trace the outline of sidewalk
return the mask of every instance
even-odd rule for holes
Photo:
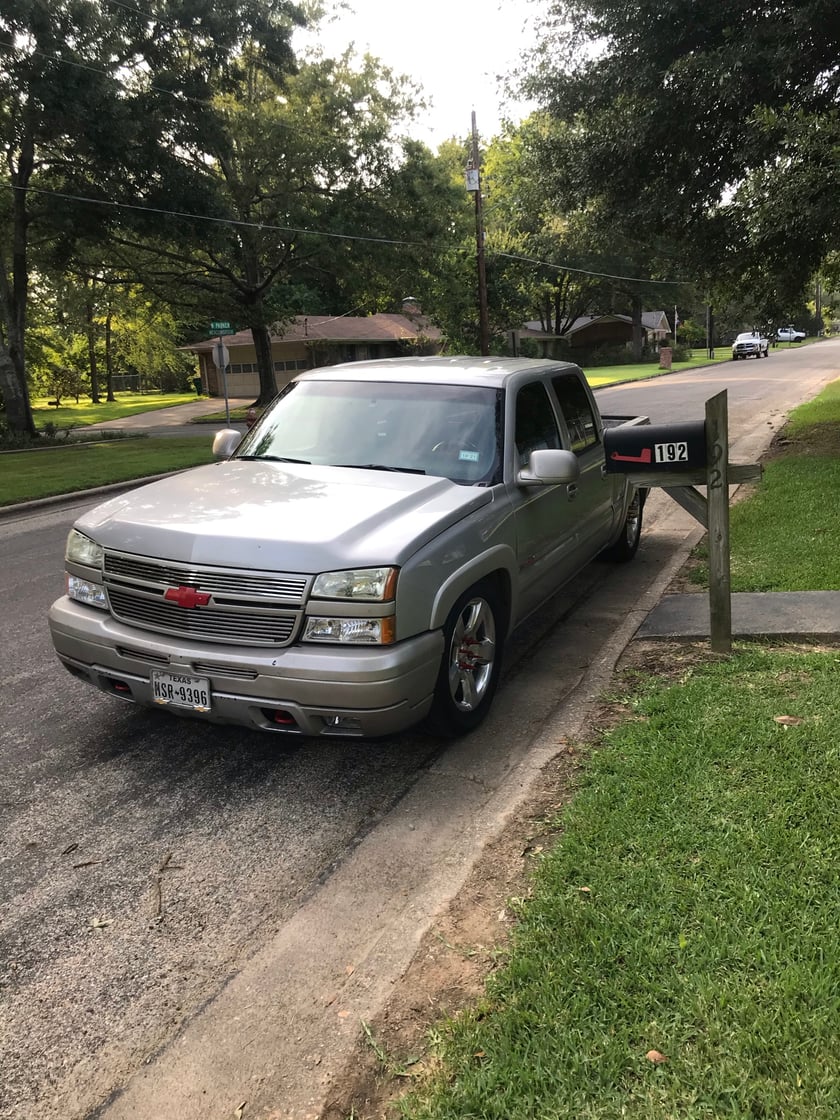
[[[782,638],[794,641],[840,641],[840,591],[803,591],[794,592],[732,593],[731,598],[732,634],[733,638]],[[636,632],[634,640],[695,640],[710,637],[710,613],[708,595],[704,593],[682,593],[663,596]]]

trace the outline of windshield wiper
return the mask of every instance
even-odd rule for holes
[[[274,461],[307,465],[311,465],[310,461],[301,459],[272,455],[240,455],[235,457],[236,459],[252,461]]]
[[[369,463],[365,464],[355,463],[349,464],[333,464],[334,467],[374,470],[402,473],[408,473],[425,475],[426,471],[422,469],[399,466],[392,466],[381,464]]]

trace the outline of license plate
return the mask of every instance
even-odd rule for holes
[[[211,705],[209,680],[205,678],[157,671],[153,671],[151,675],[153,698],[155,703],[202,712],[210,711]]]

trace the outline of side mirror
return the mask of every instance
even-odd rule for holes
[[[221,459],[225,459],[230,457],[236,449],[243,438],[242,432],[234,429],[224,429],[216,433],[213,441],[212,452],[215,458]]]
[[[518,472],[516,482],[520,485],[550,485],[576,482],[580,476],[580,466],[576,455],[570,451],[553,449],[539,449],[531,452],[527,466]]]

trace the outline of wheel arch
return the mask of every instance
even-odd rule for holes
[[[443,627],[454,605],[462,595],[476,585],[484,581],[492,581],[496,589],[504,615],[499,621],[502,634],[508,635],[516,607],[514,556],[508,548],[499,547],[475,559],[469,564],[450,574],[438,589],[433,601],[430,617],[430,630]]]

